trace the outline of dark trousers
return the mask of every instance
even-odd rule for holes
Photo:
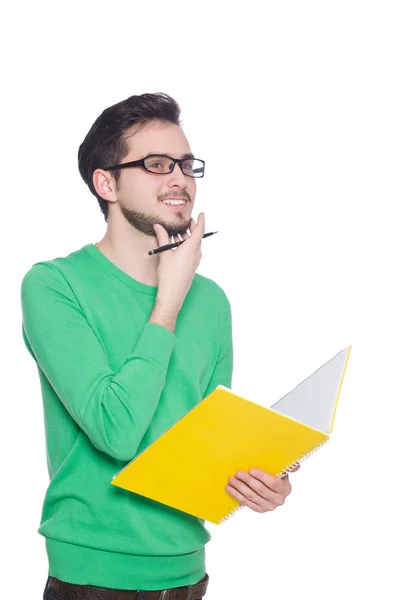
[[[65,596],[62,592],[62,596],[57,590],[54,590],[51,586],[50,576],[47,580],[45,588],[43,595],[43,600],[71,600],[70,597]],[[99,593],[98,596],[98,600],[106,600],[107,596],[106,591],[107,589],[114,599],[114,589],[106,588],[100,587],[102,588],[98,588]],[[81,600],[85,600],[87,597],[84,591],[81,596]],[[75,599],[80,598],[80,595],[73,594]],[[203,598],[199,598],[195,600],[203,600]],[[80,587],[81,586],[76,586],[76,589]],[[93,600],[92,596],[89,597]]]

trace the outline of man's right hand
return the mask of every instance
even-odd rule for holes
[[[150,317],[149,322],[159,323],[174,332],[176,320],[192,282],[195,273],[202,257],[201,244],[205,229],[204,213],[200,213],[197,222],[191,219],[190,229],[191,235],[186,234],[182,237],[186,240],[177,248],[173,250],[167,250],[158,254],[159,259],[158,270],[158,289],[155,306]],[[169,236],[166,230],[159,224],[155,226],[155,230],[159,247],[170,243]]]

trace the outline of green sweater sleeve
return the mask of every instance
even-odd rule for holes
[[[219,351],[217,361],[209,383],[205,392],[204,397],[207,397],[218,385],[222,385],[231,389],[232,382],[233,364],[233,351],[232,328],[232,322],[231,307],[229,302],[226,298],[226,303],[222,318],[222,322],[220,326],[219,337]]]
[[[117,373],[111,369],[100,341],[95,334],[64,276],[54,267],[41,263],[33,266],[24,276],[21,287],[21,298],[23,321],[23,335],[36,361],[67,410],[95,447],[118,460],[127,461],[134,457],[141,441],[153,418],[166,380],[166,375],[171,355],[176,342],[176,336],[167,329],[155,324],[147,323],[121,370]]]

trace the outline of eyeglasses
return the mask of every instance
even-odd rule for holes
[[[189,177],[200,178],[204,177],[205,161],[190,156],[186,158],[177,159],[161,154],[159,155],[149,155],[143,159],[120,164],[108,167],[104,169],[109,171],[133,167],[143,167],[147,172],[160,175],[172,173],[176,164],[178,164],[183,173]]]

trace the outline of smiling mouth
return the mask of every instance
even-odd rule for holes
[[[169,198],[167,199],[162,201],[162,203],[168,206],[177,207],[182,207],[186,205],[187,204],[187,200],[185,199],[177,199]]]

